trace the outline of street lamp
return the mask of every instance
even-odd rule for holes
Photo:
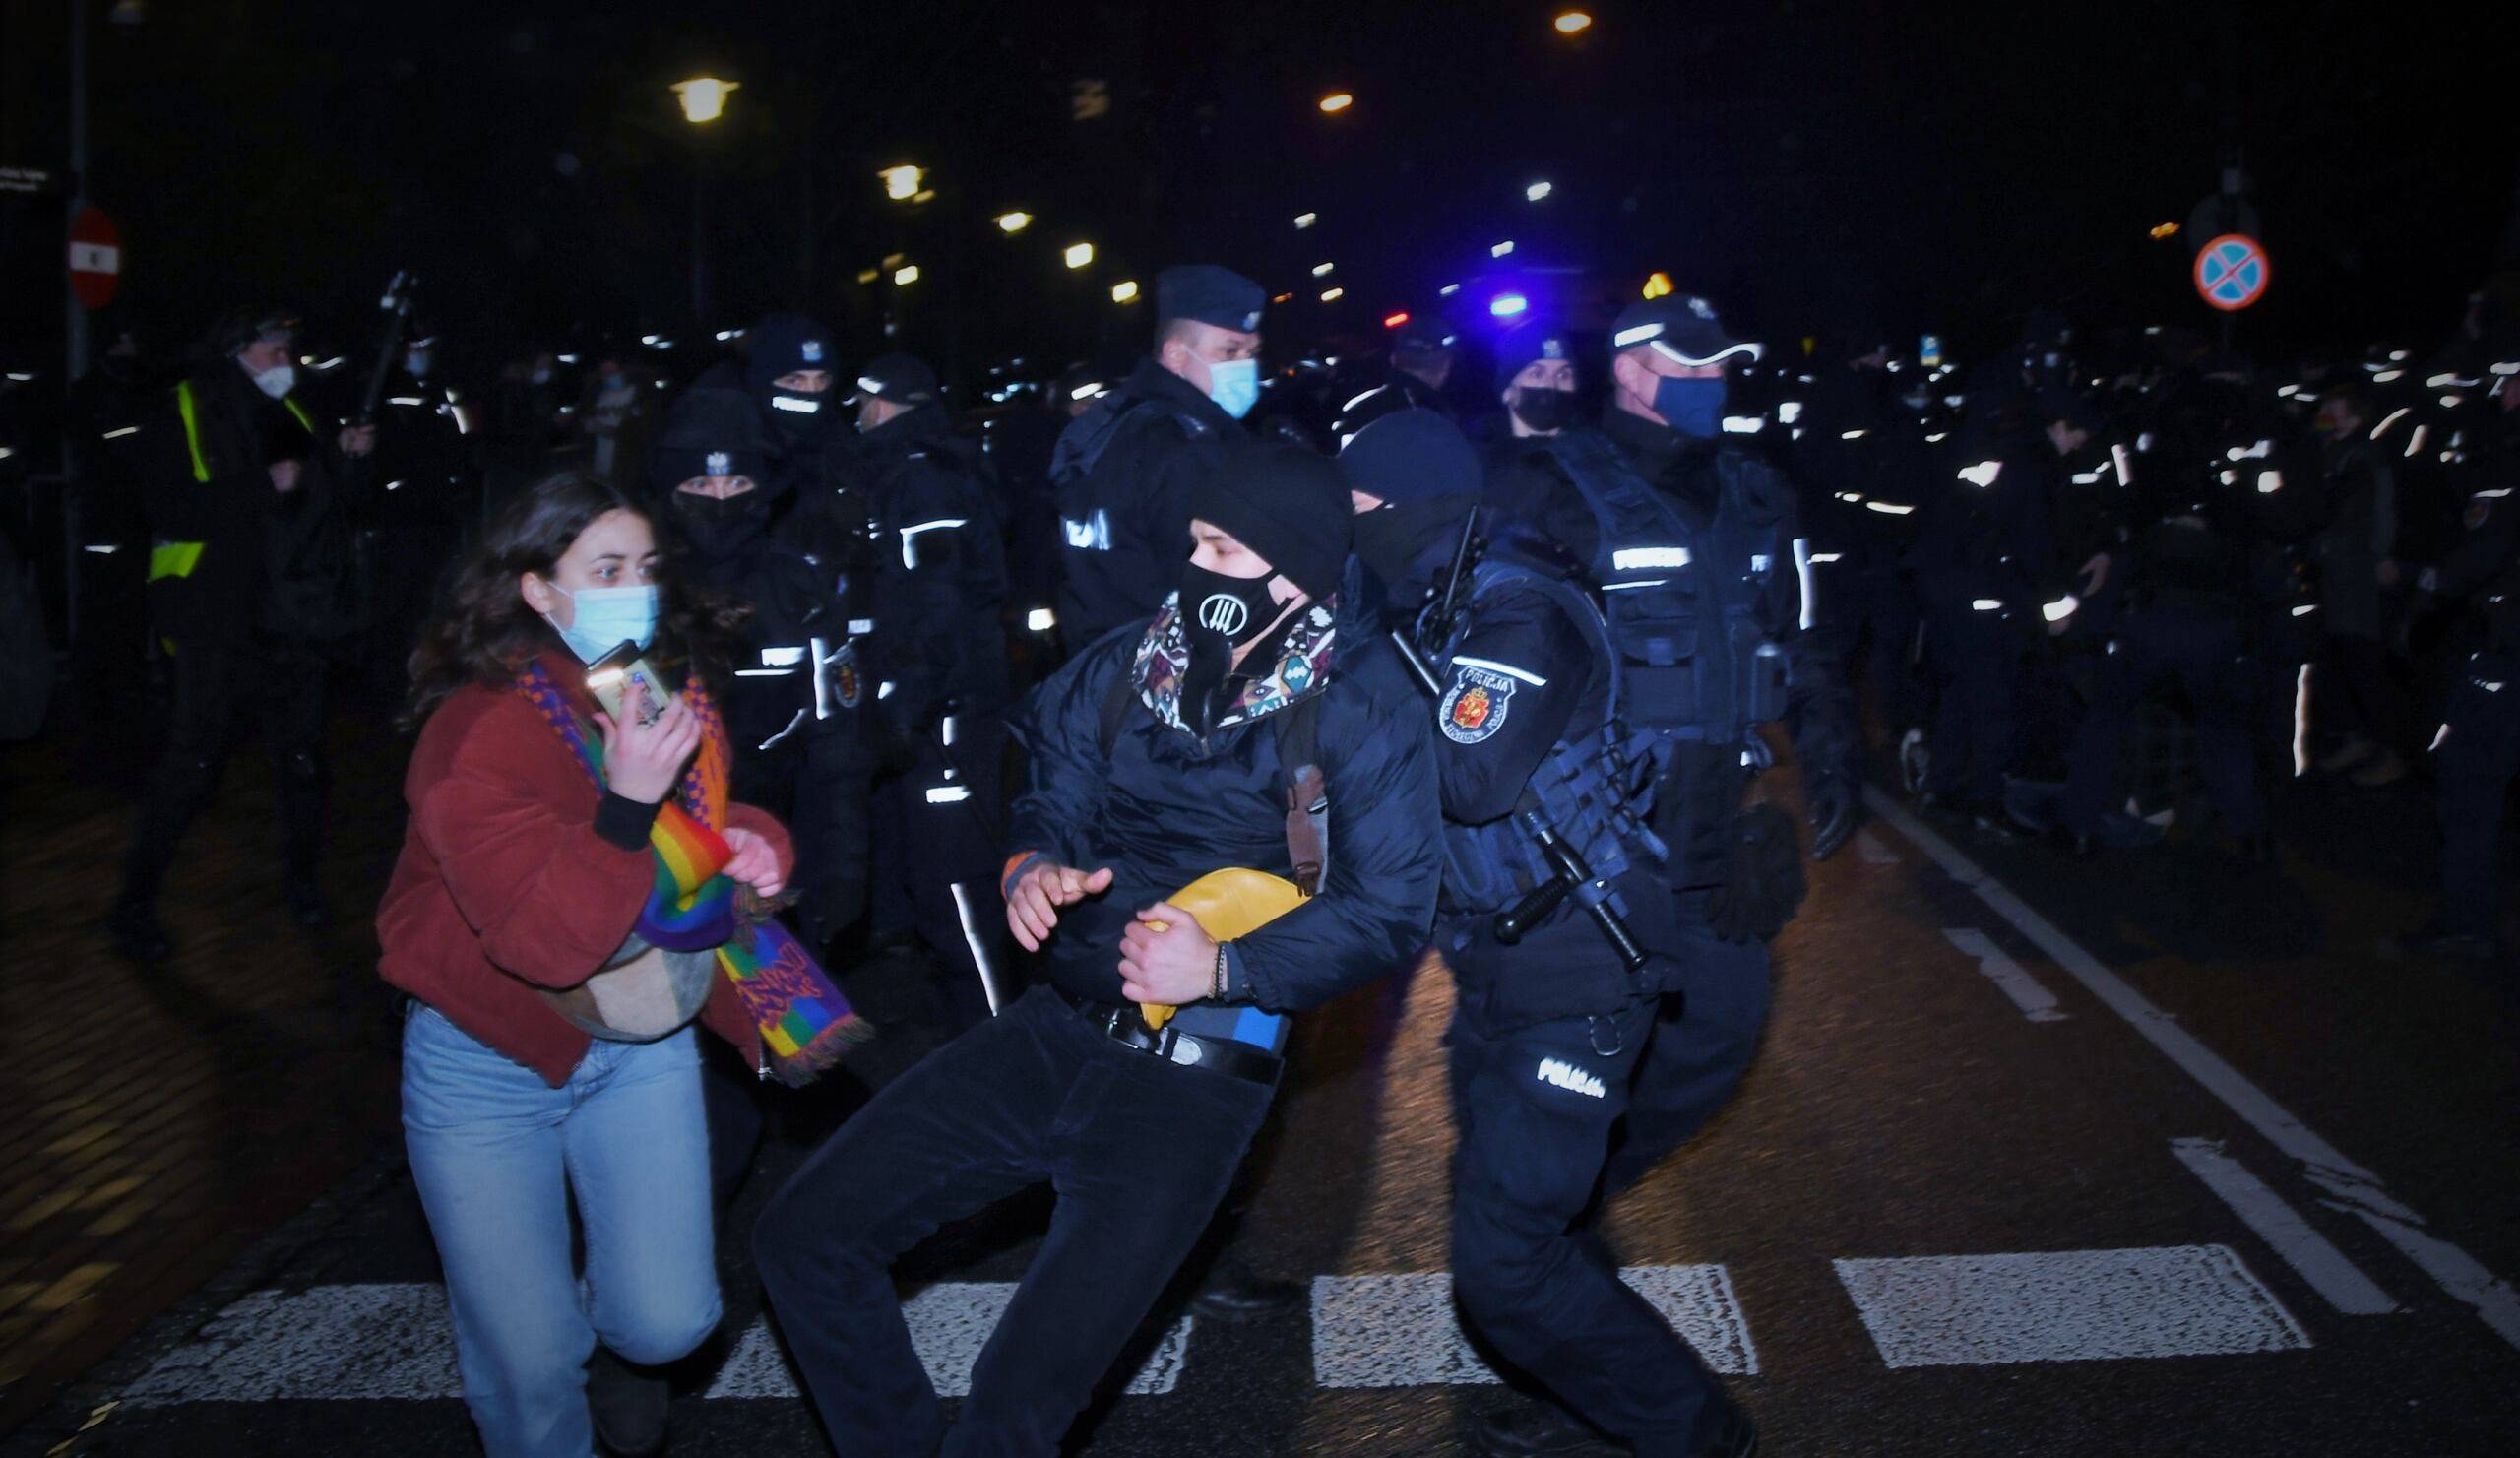
[[[687,121],[697,126],[719,119],[724,113],[727,99],[739,84],[709,77],[699,77],[675,83],[671,86]]]
[[[1339,92],[1322,96],[1317,105],[1322,112],[1334,114],[1350,108],[1355,99],[1351,93]]]
[[[1307,229],[1313,226],[1318,221],[1317,214],[1308,212],[1296,216],[1293,220],[1293,225],[1297,230]]]
[[[1553,190],[1551,183],[1545,180],[1539,180],[1528,185],[1524,192],[1528,202],[1539,203],[1548,198]]]
[[[1067,246],[1062,254],[1065,267],[1071,270],[1081,270],[1090,266],[1095,259],[1095,249],[1091,243],[1080,242]]]
[[[1126,304],[1136,301],[1140,295],[1139,285],[1134,281],[1122,281],[1112,285],[1109,293],[1114,303]]]
[[[702,133],[694,130],[694,200],[692,245],[692,295],[694,327],[706,329],[710,316],[706,243],[707,239],[706,159]],[[670,87],[688,123],[696,129],[723,117],[727,100],[739,84],[704,75],[675,83]]]
[[[916,283],[920,277],[920,270],[915,264],[909,264],[896,269],[892,276],[892,281],[896,286],[907,286]]]
[[[877,174],[884,184],[887,197],[895,201],[914,201],[921,190],[923,168],[906,163],[879,169]]]
[[[1491,258],[1501,258],[1512,254],[1515,250],[1515,243],[1509,239],[1493,244],[1490,250]]]
[[[1314,266],[1311,270],[1312,276],[1316,278],[1326,277],[1334,271],[1335,265],[1329,261]]]
[[[1020,233],[1030,225],[1033,221],[1032,214],[1020,211],[1013,211],[997,216],[994,220],[996,225],[1005,233],[1009,235]]]
[[[1561,34],[1572,36],[1589,29],[1593,23],[1593,18],[1589,13],[1579,9],[1571,9],[1558,14],[1553,21],[1553,28]]]
[[[1322,292],[1319,296],[1321,302],[1327,303],[1335,302],[1344,296],[1345,291],[1343,287],[1333,287]]]

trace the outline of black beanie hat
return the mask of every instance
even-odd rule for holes
[[[750,331],[746,339],[746,384],[756,392],[768,391],[776,379],[805,369],[838,372],[837,351],[832,348],[830,331],[802,315],[782,313],[767,316]]]
[[[1229,534],[1317,601],[1331,596],[1338,587],[1352,543],[1352,503],[1340,468],[1312,452],[1277,443],[1251,442],[1235,445],[1190,494],[1191,515]]]
[[[1378,418],[1349,439],[1337,462],[1351,489],[1377,497],[1387,504],[1403,504],[1480,492],[1484,475],[1479,457],[1459,428],[1432,409],[1409,409]]]
[[[650,482],[660,499],[668,500],[682,481],[708,475],[750,476],[766,494],[773,488],[759,412],[745,392],[715,387],[691,389],[675,402],[650,455]]]

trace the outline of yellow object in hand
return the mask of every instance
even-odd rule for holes
[[[1273,874],[1242,867],[1229,867],[1206,873],[1166,900],[1186,913],[1212,940],[1223,942],[1248,933],[1300,905],[1305,898],[1292,882]],[[1140,1004],[1142,1017],[1150,1029],[1160,1029],[1178,1010],[1170,1004]],[[1144,923],[1159,931],[1169,929],[1167,923],[1150,919]]]

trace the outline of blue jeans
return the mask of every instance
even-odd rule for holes
[[[465,1395],[490,1458],[585,1458],[594,1451],[584,1368],[598,1339],[631,1363],[656,1364],[681,1358],[705,1340],[720,1322],[708,1152],[695,1031],[689,1028],[650,1045],[597,1042],[560,1089],[474,1039],[434,1010],[419,1005],[406,1024],[402,1115],[415,1182],[444,1269]],[[573,1269],[569,1210],[573,1194],[585,1234],[586,1281]]]

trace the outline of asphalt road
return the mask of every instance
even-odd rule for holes
[[[2520,1002],[2508,969],[2481,973],[2389,954],[2384,935],[2420,914],[2425,861],[2420,799],[2357,800],[2316,790],[2294,800],[2281,865],[2249,868],[2198,844],[2084,862],[2039,848],[1948,840],[1888,806],[1847,853],[1815,870],[1811,901],[1779,945],[1776,1010],[1763,1055],[1728,1113],[1612,1209],[1609,1235],[1633,1276],[1729,1378],[1778,1454],[2506,1454],[2520,1438]],[[1147,1361],[1075,1437],[1089,1455],[1450,1453],[1465,1413],[1502,1398],[1453,1328],[1443,1283],[1448,1129],[1438,1045],[1451,991],[1438,972],[1396,980],[1304,1020],[1276,1142],[1234,1253],[1261,1271],[1310,1284],[1311,1308],[1241,1326],[1153,1319]],[[407,1177],[383,1150],[377,1165],[208,1295],[127,1347],[9,1449],[105,1454],[446,1454],[472,1451],[427,1238]],[[743,1238],[753,1212],[853,1096],[847,1087],[787,1101],[722,1244],[728,1325],[674,1406],[675,1454],[814,1454],[826,1451],[766,1332]],[[949,1392],[1001,1287],[1022,1272],[1041,1211],[1025,1205],[939,1235],[901,1273],[931,1370]],[[879,1081],[919,1052],[920,987],[900,959],[861,974],[871,1012],[897,1035],[867,1049],[856,1074]]]

